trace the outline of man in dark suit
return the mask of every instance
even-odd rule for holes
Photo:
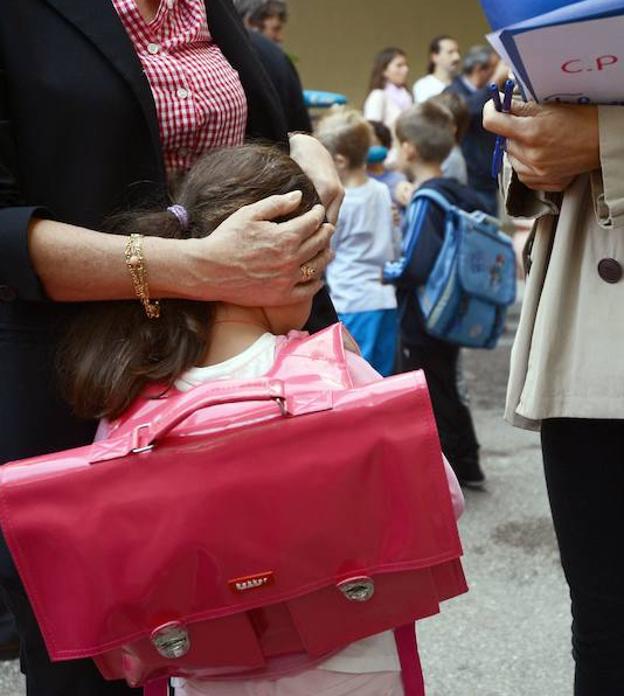
[[[483,108],[489,97],[488,84],[493,81],[499,83],[506,79],[508,71],[507,67],[501,63],[492,49],[486,46],[473,46],[466,54],[463,61],[463,74],[455,78],[446,91],[454,92],[463,98],[469,108],[470,124],[461,144],[462,151],[466,162],[468,174],[468,184],[482,200],[482,209],[492,216],[498,216],[498,188],[496,179],[492,177],[491,168],[495,137],[483,128],[482,121]]]
[[[242,4],[246,5],[249,8],[246,13],[246,19],[250,27],[251,27],[263,34],[268,39],[278,44],[282,44],[284,39],[284,32],[286,24],[288,20],[288,12],[286,0],[242,0]]]
[[[123,239],[98,232],[103,219],[115,210],[145,202],[167,206],[167,182],[155,102],[139,58],[110,0],[35,0],[0,4],[0,463],[84,444],[92,440],[96,424],[75,419],[57,393],[54,366],[55,347],[65,322],[74,313],[77,302],[132,297],[132,289],[123,260]],[[312,295],[320,289],[320,276],[329,258],[330,225],[322,224],[324,216],[335,220],[342,196],[329,155],[305,135],[290,138],[291,155],[303,161],[327,205],[288,224],[266,222],[297,206],[287,197],[273,198],[237,213],[208,239],[197,259],[182,247],[168,248],[159,241],[145,249],[153,294],[204,299],[235,298],[241,304],[255,304],[261,297],[266,304]],[[17,618],[29,696],[106,696],[138,693],[122,683],[104,682],[90,660],[51,664],[31,609],[4,542],[0,539],[0,587]],[[248,102],[247,135],[288,145],[287,129],[275,92],[259,63],[230,0],[211,0],[204,5],[211,38],[238,74]],[[317,328],[336,320],[327,293],[318,293],[313,321]],[[301,264],[311,263],[319,278],[303,285]],[[141,0],[136,6],[157,11],[159,0]]]
[[[268,38],[262,32],[251,18],[266,4],[266,0],[234,0],[234,4],[241,18],[248,29],[251,42],[256,50],[261,61],[275,88],[283,109],[289,131],[312,132],[312,127],[310,117],[303,98],[303,91],[299,75],[292,61],[279,44]]]

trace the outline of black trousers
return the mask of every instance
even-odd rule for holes
[[[572,645],[576,667],[574,696],[623,696],[624,687],[624,420],[548,419],[542,423],[542,447],[548,493],[564,571],[570,590],[572,613]]]
[[[88,659],[53,663],[49,659],[39,628],[4,540],[0,534],[0,592],[15,617],[17,627],[21,642],[21,656],[22,670],[27,676],[27,696],[140,696],[142,690],[129,688],[126,683],[120,681],[110,682],[103,679],[92,660]]]
[[[468,470],[479,460],[479,447],[470,410],[458,390],[457,368],[460,349],[450,344],[439,343],[431,347],[416,347],[402,344],[399,351],[398,368],[400,372],[422,369],[426,376],[434,413],[443,451],[458,476],[462,478],[462,472]]]

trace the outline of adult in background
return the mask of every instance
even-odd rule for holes
[[[473,46],[466,54],[463,61],[463,74],[455,78],[447,89],[461,96],[469,107],[470,123],[461,144],[461,148],[466,162],[468,175],[468,184],[482,200],[482,210],[493,216],[498,216],[498,185],[492,174],[492,155],[495,143],[495,136],[484,128],[482,121],[483,108],[489,97],[488,84],[492,82],[503,83],[508,74],[508,67],[501,62],[492,49],[486,46]]]
[[[449,155],[442,165],[442,172],[445,177],[453,178],[464,186],[468,186],[468,175],[466,162],[461,148],[461,144],[465,136],[470,124],[470,114],[465,100],[457,94],[449,91],[446,91],[430,99],[436,103],[440,104],[449,110],[452,115],[454,124],[455,142],[454,146]]]
[[[247,19],[249,25],[260,32],[268,39],[278,44],[283,43],[285,26],[288,20],[288,14],[287,5],[284,0],[265,0],[260,3],[256,3],[256,7],[249,15]]]
[[[429,46],[429,61],[426,75],[415,82],[413,89],[414,103],[421,103],[434,96],[439,94],[450,85],[452,81],[459,71],[461,64],[461,56],[459,46],[456,40],[449,36],[444,35],[433,38]]]
[[[624,338],[624,108],[616,106],[539,105],[514,101],[510,114],[500,114],[487,104],[484,122],[489,131],[508,137],[509,163],[504,182],[508,212],[513,215],[537,218],[526,255],[528,275],[521,317],[513,351],[505,417],[520,428],[540,429],[547,488],[562,561],[571,596],[573,654],[576,665],[574,696],[621,696],[624,689],[624,561],[620,548],[624,530],[624,363],[620,356]]]
[[[249,31],[251,41],[278,94],[286,119],[289,132],[301,131],[308,133],[312,131],[312,126],[309,113],[305,105],[302,86],[299,75],[292,61],[278,43],[266,37],[257,27],[251,18],[257,15],[268,2],[265,0],[233,0],[240,17]]]
[[[375,57],[369,85],[369,92],[363,108],[365,118],[370,121],[380,121],[393,131],[395,122],[399,115],[412,104],[412,97],[406,86],[409,69],[405,52],[401,48],[389,47],[379,52]]]
[[[229,0],[92,0],[86,12],[83,0],[51,0],[45,3],[0,3],[0,384],[0,462],[83,445],[93,440],[96,423],[76,419],[56,393],[53,359],[60,331],[76,309],[75,303],[135,297],[124,256],[126,238],[97,232],[103,219],[112,212],[145,202],[167,206],[167,185],[207,150],[242,142],[246,134],[289,146],[286,126],[273,87],[260,67],[245,30]],[[326,205],[282,225],[270,221],[296,209],[302,199],[298,193],[271,198],[238,211],[205,240],[144,239],[143,254],[152,297],[225,300],[239,304],[281,304],[317,293],[328,258],[332,225],[322,225],[324,217],[336,221],[342,192],[330,156],[313,138],[299,134],[290,138],[290,154],[309,172]],[[51,664],[30,606],[5,545],[0,538],[0,586],[18,621],[28,696],[123,696],[139,693],[121,682],[105,682],[90,660]],[[315,313],[316,326],[326,325],[336,318],[326,293],[318,295],[325,307]]]

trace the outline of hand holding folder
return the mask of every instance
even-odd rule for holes
[[[487,104],[484,115],[484,125],[490,131],[509,139],[506,148],[514,170],[522,182],[532,189],[546,191],[563,191],[580,174],[597,169],[601,167],[599,140],[598,115],[596,107],[580,106],[541,105],[534,102],[524,102],[515,98],[512,102],[511,116],[497,112],[493,104]]]

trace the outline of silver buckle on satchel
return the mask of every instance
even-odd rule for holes
[[[185,626],[178,622],[170,622],[154,630],[151,635],[151,640],[154,646],[160,655],[166,658],[175,659],[182,657],[189,652],[191,644],[189,633]]]
[[[372,578],[365,576],[347,579],[337,585],[338,588],[349,601],[358,602],[367,602],[372,598],[375,592],[375,584]]]
[[[132,434],[134,447],[131,451],[132,454],[137,454],[150,451],[154,448],[154,444],[149,444],[141,447],[141,439],[140,435],[142,430],[148,430],[149,433],[150,423],[145,423],[138,426],[134,429]]]

